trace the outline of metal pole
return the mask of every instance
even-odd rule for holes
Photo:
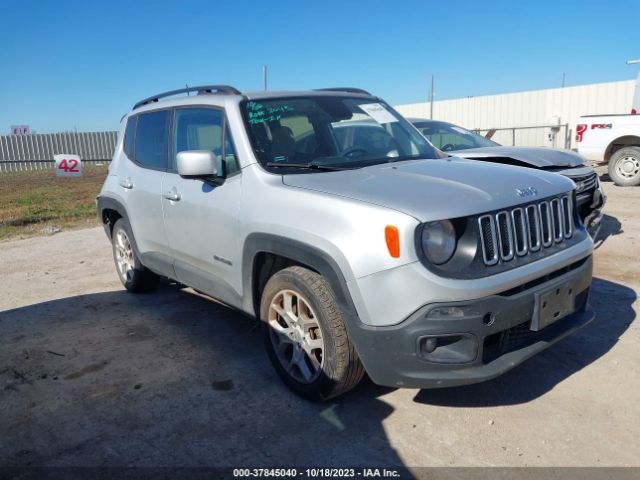
[[[268,89],[267,76],[267,64],[263,65],[263,83],[264,91],[267,91]]]
[[[562,77],[562,88],[566,87],[565,86],[565,72],[563,72]]]
[[[431,82],[430,99],[430,119],[433,119],[434,96],[434,77],[432,74],[431,78]]]
[[[634,95],[632,103],[631,112],[633,114],[638,114],[640,110],[640,72],[639,72],[636,80],[636,84],[634,90]],[[640,59],[633,60],[628,60],[626,65],[631,65],[640,64]]]

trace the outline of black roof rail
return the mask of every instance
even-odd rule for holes
[[[164,92],[144,99],[136,103],[133,108],[135,111],[135,109],[153,102],[157,102],[159,99],[184,93],[195,92],[199,94],[206,94],[215,93],[240,95],[242,93],[232,86],[224,85],[206,85],[204,86],[198,86],[190,87]]]
[[[359,88],[347,87],[331,87],[333,88],[328,88],[314,89],[317,91],[333,91],[351,93],[363,94],[371,96],[373,95],[369,92],[365,90]]]

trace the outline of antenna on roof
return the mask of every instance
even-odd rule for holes
[[[264,91],[266,91],[268,90],[267,86],[267,66],[268,65],[264,64],[262,69],[263,77],[263,83]]]

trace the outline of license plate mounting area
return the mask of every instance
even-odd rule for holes
[[[558,284],[543,291],[535,294],[535,305],[531,323],[531,331],[539,331],[557,321],[574,312],[575,308],[575,297],[576,293],[572,281]]]

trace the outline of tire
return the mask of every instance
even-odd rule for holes
[[[608,170],[609,177],[613,180],[616,185],[623,186],[636,186],[640,185],[640,147],[626,147],[618,150],[614,153],[609,161]]]
[[[316,401],[324,401],[342,394],[355,387],[363,377],[365,372],[353,345],[349,340],[343,320],[330,286],[322,276],[303,267],[294,266],[279,271],[269,279],[262,293],[260,312],[264,340],[268,355],[276,371],[287,386],[302,397]]]
[[[111,236],[113,256],[119,279],[125,288],[130,292],[139,293],[147,292],[153,290],[157,287],[159,276],[149,270],[141,263],[134,247],[133,238],[130,226],[126,220],[121,218],[114,225]]]

